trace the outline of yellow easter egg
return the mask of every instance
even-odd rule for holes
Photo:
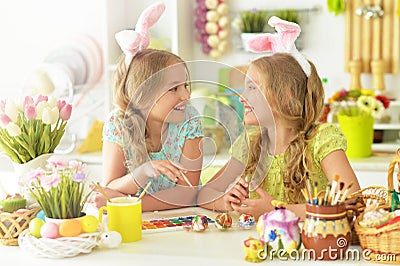
[[[80,218],[80,220],[82,228],[85,233],[91,233],[96,231],[99,224],[99,222],[97,218],[95,216],[91,215],[87,215]]]
[[[78,235],[81,234],[82,230],[82,226],[80,221],[76,219],[69,219],[62,223],[59,227],[59,233],[61,236],[68,237],[73,237]]]

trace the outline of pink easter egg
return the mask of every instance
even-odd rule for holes
[[[54,239],[58,237],[59,235],[59,229],[57,224],[51,222],[47,222],[41,227],[40,232],[41,236],[44,238],[49,238]]]

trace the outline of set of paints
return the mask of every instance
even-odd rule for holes
[[[195,215],[187,215],[189,216],[184,216],[158,219],[144,220],[142,222],[142,232],[145,233],[154,233],[171,231],[184,230],[191,230],[192,226],[192,220],[197,216]],[[214,220],[204,215],[201,216],[206,217],[208,223],[210,224],[215,222]]]

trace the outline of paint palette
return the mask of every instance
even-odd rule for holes
[[[185,216],[166,218],[159,219],[143,220],[142,223],[142,233],[153,233],[184,230],[189,230],[191,229],[192,219],[197,215],[188,215],[190,216]],[[215,223],[216,222],[212,219],[206,216],[209,224],[211,223]]]

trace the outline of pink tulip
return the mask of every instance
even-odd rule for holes
[[[36,105],[41,102],[43,101],[47,102],[48,101],[48,97],[43,95],[39,95],[36,100],[35,102],[35,106]]]
[[[5,111],[6,100],[4,99],[3,98],[0,102],[0,109],[1,113],[4,113]]]
[[[29,120],[34,120],[36,117],[36,110],[34,105],[32,104],[29,104],[25,105],[24,111],[25,117]]]
[[[62,108],[66,105],[66,101],[64,100],[60,100],[57,102],[57,106],[60,111],[61,111]]]
[[[30,96],[26,96],[24,100],[23,106],[25,110],[25,107],[28,105],[33,105],[34,103],[34,101],[32,97]]]
[[[0,123],[1,127],[5,128],[11,121],[11,120],[6,114],[2,113],[1,115],[0,113]]]
[[[72,110],[72,106],[71,104],[67,104],[61,109],[60,110],[60,118],[65,121],[69,120],[71,116]]]

